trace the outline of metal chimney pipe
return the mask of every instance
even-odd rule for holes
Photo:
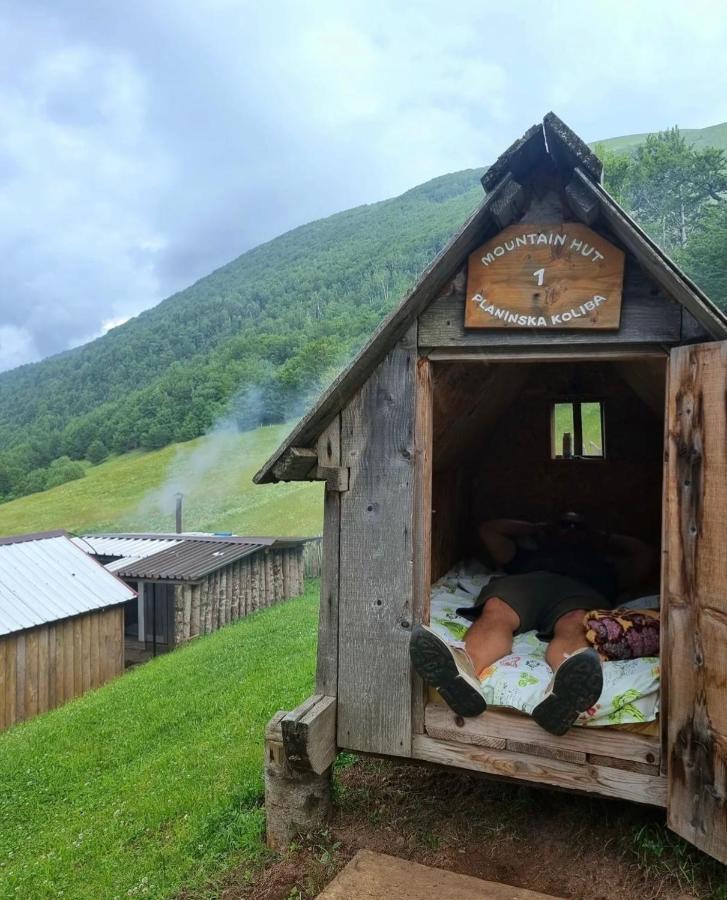
[[[182,533],[182,510],[184,494],[180,493],[175,494],[176,506],[175,510],[176,522],[176,533]]]

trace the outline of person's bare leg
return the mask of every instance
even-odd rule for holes
[[[567,656],[589,645],[586,639],[583,620],[587,610],[579,609],[567,613],[559,618],[554,627],[554,635],[547,647],[545,657],[554,673],[565,660]]]
[[[486,602],[482,613],[465,634],[465,648],[477,675],[497,660],[509,654],[512,649],[513,635],[519,626],[519,617],[511,607],[498,597],[491,597]]]

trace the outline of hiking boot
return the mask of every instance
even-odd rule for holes
[[[540,726],[550,733],[559,736],[565,734],[580,714],[595,705],[601,694],[603,687],[603,674],[601,662],[598,652],[592,648],[583,648],[568,657],[556,671],[547,696],[533,709],[532,717]]]
[[[464,650],[453,648],[426,625],[416,625],[412,631],[409,647],[413,667],[426,684],[436,688],[442,698],[455,713],[464,717],[472,717],[480,714],[486,710],[486,702],[481,692],[480,684],[468,655]]]

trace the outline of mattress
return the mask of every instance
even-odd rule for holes
[[[604,688],[598,702],[590,709],[581,714],[575,724],[586,727],[642,724],[656,720],[658,714],[660,669],[658,656],[639,659],[603,662]],[[546,643],[539,640],[533,630],[514,637],[511,654],[499,660],[481,674],[481,690],[488,705],[514,709],[529,714],[544,697],[552,678],[552,671],[545,660]],[[456,608],[474,603],[480,591],[496,573],[489,572],[478,562],[458,564],[431,587],[430,626],[451,645],[462,647],[465,634],[471,622],[457,615]]]

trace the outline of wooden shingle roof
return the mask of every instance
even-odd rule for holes
[[[481,204],[428,267],[395,309],[386,317],[350,364],[345,368],[255,476],[256,483],[306,479],[315,464],[315,453],[311,454],[307,471],[305,465],[306,448],[312,448],[321,434],[421,313],[439,294],[474,249],[509,223],[503,216],[522,200],[521,180],[541,166],[555,167],[567,186],[566,193],[572,206],[582,211],[584,221],[591,222],[599,215],[662,290],[685,307],[703,328],[715,339],[727,338],[727,318],[651,239],[601,185],[602,164],[583,141],[551,111],[540,123],[532,126],[499,157],[481,179],[486,195]],[[289,466],[292,454],[298,454],[299,465]]]

